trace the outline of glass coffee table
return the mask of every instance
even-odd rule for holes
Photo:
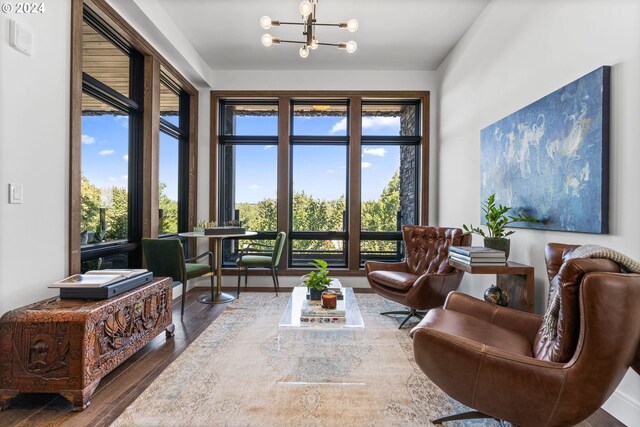
[[[294,289],[278,325],[278,347],[277,358],[281,360],[277,365],[282,375],[278,383],[316,384],[321,383],[365,385],[357,372],[362,360],[370,350],[364,341],[364,322],[352,288],[342,288],[345,302],[346,321],[335,323],[311,323],[301,322],[301,307],[306,298],[307,289],[303,286]]]

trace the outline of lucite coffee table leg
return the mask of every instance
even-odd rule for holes
[[[233,301],[236,297],[222,292],[221,288],[222,280],[222,243],[222,239],[218,238],[215,244],[215,252],[214,256],[216,260],[216,277],[217,283],[216,290],[215,294],[211,295],[203,295],[198,297],[198,301],[202,303],[213,304],[218,304],[227,303]]]

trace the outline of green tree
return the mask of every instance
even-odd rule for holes
[[[400,210],[400,179],[399,174],[397,171],[392,177],[390,181],[384,189],[379,199],[375,201],[367,201],[362,203],[361,208],[361,222],[363,230],[374,231],[397,231],[398,227],[397,220],[398,211]],[[366,240],[361,242],[361,248],[363,251],[386,252],[395,252],[397,243],[393,241],[374,241]]]
[[[128,235],[128,195],[126,187],[111,187],[106,189],[106,193],[110,193],[110,202],[106,206],[106,229],[105,240],[120,240],[127,239]]]
[[[81,231],[95,231],[99,226],[99,221],[101,201],[101,191],[86,178],[87,177],[82,176],[81,181]]]
[[[277,201],[274,199],[265,199],[259,202],[258,201],[255,211],[255,225],[257,230],[277,230]]]
[[[159,199],[159,209],[163,212],[162,220],[159,225],[159,234],[178,233],[178,205],[177,201],[171,200],[166,194],[165,192],[167,184],[163,183],[159,183],[159,190],[160,194]]]

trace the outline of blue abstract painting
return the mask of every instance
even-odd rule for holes
[[[540,223],[514,223],[513,227],[593,233],[608,233],[609,91],[610,67],[602,67],[489,126],[481,131],[481,200],[486,200],[491,194],[496,193],[496,202],[514,208],[510,213],[522,212],[539,219]]]

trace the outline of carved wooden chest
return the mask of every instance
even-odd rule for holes
[[[52,298],[7,312],[0,320],[0,410],[20,392],[59,393],[74,404],[74,412],[88,407],[91,396],[101,379],[160,333],[166,331],[168,337],[173,335],[174,327],[172,320],[172,280],[168,278],[155,278],[152,282],[113,298],[99,301],[92,301]]]

